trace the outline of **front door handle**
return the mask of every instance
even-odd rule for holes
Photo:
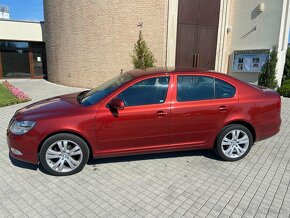
[[[220,105],[218,109],[220,110],[218,111],[225,112],[227,111],[227,107],[225,105],[221,105],[221,107]]]
[[[156,114],[156,116],[161,117],[163,117],[167,115],[167,113],[163,111],[158,111]]]

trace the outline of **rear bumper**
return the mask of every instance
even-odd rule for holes
[[[33,139],[33,138],[25,134],[26,135],[15,135],[8,130],[7,133],[7,143],[9,147],[9,153],[12,158],[26,162],[34,164],[38,164],[38,156],[37,151],[38,145]]]
[[[257,136],[256,141],[260,141],[271,137],[275,135],[280,131],[280,128],[282,121],[280,117],[279,119],[271,120],[271,122],[264,123],[263,125],[258,126],[259,132],[257,132]]]

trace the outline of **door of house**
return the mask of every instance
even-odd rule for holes
[[[214,69],[215,65],[217,38],[218,26],[219,20],[220,0],[179,0],[179,4],[177,37],[176,60],[176,66],[187,67],[203,68],[210,69]]]

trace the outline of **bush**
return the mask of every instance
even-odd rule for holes
[[[272,51],[271,51],[268,59],[264,65],[263,66],[260,74],[258,80],[258,85],[261,86],[267,87],[273,89],[275,89],[277,86],[276,73],[276,67],[278,59],[277,56],[278,52],[278,48],[277,46],[273,46]]]
[[[154,67],[155,65],[156,60],[154,57],[153,53],[152,53],[147,45],[146,41],[143,38],[143,36],[142,31],[139,31],[139,36],[138,40],[134,46],[134,55],[132,55],[132,62],[134,66],[135,69],[145,69],[149,67]]]
[[[283,81],[282,85],[284,85],[289,84],[290,86],[290,79],[286,79],[288,80]]]
[[[283,76],[283,80],[285,80],[290,79],[290,48],[287,49],[287,50],[285,63]]]
[[[282,85],[282,86],[277,89],[277,92],[282,96],[286,97],[290,97],[290,79],[286,80],[285,80]]]

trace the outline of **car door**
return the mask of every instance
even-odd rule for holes
[[[168,137],[169,131],[169,127],[171,96],[170,84],[173,82],[169,75],[138,79],[134,82],[116,93],[106,102],[100,107],[96,117],[96,138],[99,152],[104,153],[123,153],[137,151],[141,151],[149,149],[157,149],[160,147],[168,145],[169,141]],[[114,115],[107,106],[108,104],[113,98],[119,98],[123,100],[125,104],[124,110],[118,110],[118,116]]]
[[[208,147],[212,146],[213,141],[217,133],[223,124],[225,119],[234,109],[238,101],[238,96],[236,93],[236,89],[233,85],[214,77],[203,75],[205,74],[195,75],[187,75],[177,74],[174,78],[175,84],[177,84],[176,88],[173,92],[173,98],[170,127],[170,137],[173,144],[188,146],[199,146]]]

